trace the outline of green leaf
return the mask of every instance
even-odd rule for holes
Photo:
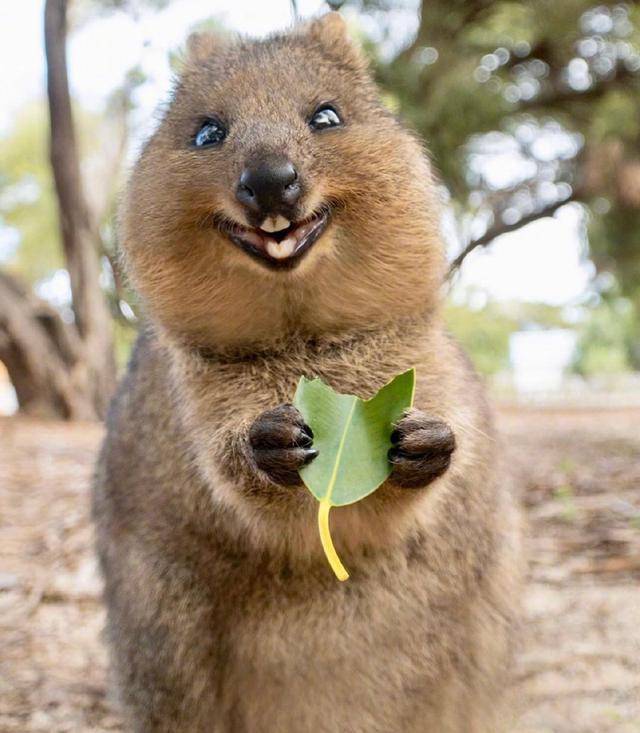
[[[294,403],[314,433],[314,445],[319,455],[299,472],[306,486],[320,503],[319,512],[319,526],[321,538],[328,559],[338,578],[345,581],[348,576],[333,547],[328,526],[328,514],[331,507],[351,504],[367,496],[377,489],[391,473],[392,467],[387,457],[393,426],[413,403],[415,384],[415,370],[411,369],[396,377],[369,400],[362,400],[356,396],[337,393],[319,379],[309,380],[302,376],[296,391]]]

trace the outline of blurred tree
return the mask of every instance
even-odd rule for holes
[[[633,342],[633,333],[637,328],[636,315],[630,301],[613,294],[601,298],[599,303],[590,309],[588,317],[579,330],[578,346],[573,367],[576,372],[584,376],[620,374],[633,367],[638,368],[639,362],[634,363]]]
[[[509,365],[509,335],[518,329],[516,319],[507,316],[496,304],[488,304],[478,309],[472,309],[466,306],[448,303],[445,312],[446,323],[453,335],[464,345],[478,371],[485,376],[495,375],[507,369]]]
[[[50,125],[49,150],[65,264],[69,275],[73,322],[64,321],[58,312],[40,302],[25,288],[5,274],[0,280],[1,322],[0,358],[6,365],[22,410],[59,416],[89,419],[103,414],[115,383],[115,369],[110,315],[100,287],[101,268],[97,232],[83,189],[78,148],[71,106],[66,59],[67,21],[67,0],[47,0],[45,7],[45,51],[47,63],[47,91]]]
[[[4,225],[19,232],[19,245],[3,258],[9,271],[34,286],[65,266],[60,244],[55,193],[47,145],[47,109],[43,102],[32,102],[19,112],[12,126],[0,140],[0,159],[2,163],[0,174],[0,214]],[[130,106],[121,97],[129,98],[130,90],[126,86],[115,91],[103,115],[90,114],[75,107],[74,116],[77,126],[83,174],[92,179],[90,205],[93,219],[101,223],[111,216],[110,206],[114,196],[125,151],[128,132],[126,120]]]
[[[540,303],[516,301],[494,302],[487,302],[483,292],[465,292],[464,302],[448,302],[445,311],[445,315],[447,326],[465,348],[479,372],[487,377],[509,369],[510,364],[509,342],[511,334],[519,330],[570,328],[561,307]],[[610,339],[617,349],[624,351],[627,345],[619,332]],[[580,328],[582,334],[590,330],[591,314],[588,310],[583,317],[584,321]],[[479,307],[476,302],[484,300],[483,304]],[[462,298],[458,292],[458,301]]]
[[[458,227],[453,263],[454,271],[471,251],[535,220],[550,215],[567,202],[579,201],[589,210],[591,255],[599,270],[615,273],[623,292],[640,308],[640,29],[640,3],[581,0],[517,2],[513,0],[423,0],[419,1],[348,0],[331,5],[356,6],[376,21],[365,26],[372,38],[379,80],[429,146],[450,196]],[[399,47],[394,16],[409,17],[417,10],[418,16],[414,38]]]
[[[0,212],[5,223],[19,232],[19,245],[13,258],[21,267],[7,268],[0,278],[0,360],[5,364],[17,394],[20,409],[25,412],[68,418],[94,418],[103,415],[115,383],[115,366],[110,305],[115,314],[123,314],[118,275],[114,264],[112,228],[101,226],[112,202],[114,187],[126,149],[128,115],[132,92],[140,82],[140,74],[134,69],[109,101],[102,121],[72,114],[66,63],[67,0],[47,0],[45,7],[45,42],[50,133],[49,146],[50,164],[46,163],[41,111],[33,107],[0,148],[3,158],[3,170],[0,176]],[[29,288],[57,270],[62,264],[67,272],[71,294],[69,306],[58,310],[39,298]],[[109,135],[77,136],[75,124],[80,118],[82,131],[89,129],[95,133],[100,125],[109,124]],[[103,139],[101,156],[87,156],[88,140]],[[87,197],[81,173],[92,176],[91,199]],[[86,0],[75,5],[76,12],[92,6]],[[27,284],[20,283],[11,270],[19,269]],[[110,3],[95,3],[94,8],[102,9]],[[122,2],[117,6],[140,5]]]
[[[2,165],[0,176],[0,214],[3,224],[19,233],[19,246],[6,253],[4,259],[13,275],[20,274],[31,285],[48,276],[64,265],[57,232],[57,216],[54,191],[46,144],[46,108],[43,104],[32,103],[17,116],[12,127],[0,141],[0,158]]]

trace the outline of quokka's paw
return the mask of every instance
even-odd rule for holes
[[[391,478],[394,483],[404,488],[417,488],[424,487],[445,473],[451,463],[451,456],[456,446],[455,436],[449,425],[418,410],[413,409],[407,412],[397,423],[391,437],[392,447],[387,454],[393,467]]]
[[[284,404],[261,413],[252,425],[249,432],[249,442],[255,463],[260,470],[267,474],[272,481],[280,485],[293,486],[301,484],[298,469],[312,461],[318,453],[313,447],[313,434],[311,429],[305,422],[299,411],[291,404]]]

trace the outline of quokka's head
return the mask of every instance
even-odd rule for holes
[[[212,34],[196,34],[189,39],[184,67],[165,115],[136,165],[123,207],[121,235],[127,269],[152,318],[187,342],[205,346],[248,345],[280,339],[293,331],[313,335],[371,325],[414,313],[432,304],[443,272],[431,173],[420,146],[384,107],[360,50],[348,39],[343,19],[335,12],[288,32],[262,40],[232,40]]]

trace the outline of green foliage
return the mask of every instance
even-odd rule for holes
[[[613,375],[627,372],[633,367],[638,368],[639,364],[634,362],[635,358],[634,347],[637,342],[638,325],[637,314],[628,300],[618,297],[602,299],[598,305],[590,310],[587,320],[581,325],[575,361],[573,367],[576,372],[584,376],[591,376],[600,374]]]
[[[621,374],[630,370],[630,365],[623,344],[608,339],[603,342],[595,340],[584,344],[579,358],[576,365],[576,371],[584,376]]]
[[[545,329],[574,328],[578,330],[578,341],[575,360],[572,366],[573,371],[587,377],[604,374],[613,375],[640,368],[640,352],[638,348],[640,329],[640,322],[637,309],[614,289],[610,294],[597,297],[598,303],[584,308],[577,325],[568,323],[561,308],[542,303],[509,302],[505,303],[489,303],[481,308],[472,308],[467,305],[447,304],[445,316],[448,327],[470,356],[477,370],[485,376],[493,376],[509,368],[509,336],[516,331],[532,327]]]
[[[499,312],[517,322],[519,330],[532,328],[541,329],[560,329],[569,327],[563,312],[562,308],[545,303],[533,302],[520,302],[516,301],[499,306]]]
[[[612,204],[606,213],[601,213],[591,217],[589,229],[591,254],[600,271],[608,271],[614,275],[623,293],[627,295],[640,307],[640,209]]]
[[[48,159],[46,111],[43,104],[34,104],[26,108],[16,120],[12,129],[7,136],[0,139],[0,220],[2,224],[17,230],[20,238],[18,246],[7,265],[31,283],[50,275],[64,264],[59,241],[57,212],[51,172]]]
[[[48,152],[48,118],[44,101],[28,105],[16,118],[13,126],[4,137],[0,138],[0,223],[15,230],[19,236],[19,243],[10,259],[2,264],[18,274],[27,282],[34,283],[49,277],[64,265],[60,239],[57,206]],[[74,115],[82,159],[86,161],[100,155],[104,146],[100,133],[104,120],[99,116],[76,109]]]
[[[592,121],[588,128],[589,137],[595,142],[604,142],[608,140],[620,140],[633,146],[640,137],[640,97],[633,96],[622,90],[612,90],[594,103],[592,110]]]
[[[480,308],[473,308],[468,305],[448,303],[445,312],[445,318],[448,328],[466,350],[479,373],[485,376],[492,376],[509,369],[509,342],[511,334],[520,330],[533,328],[540,329],[552,329],[574,327],[566,321],[561,308],[544,303],[514,301],[501,303],[489,302]]]
[[[538,40],[540,32],[533,3],[513,2],[498,2],[494,6],[481,23],[472,24],[466,28],[466,39],[470,47],[485,54],[487,48],[496,48],[502,46],[512,46],[517,43],[528,43],[530,47]]]
[[[507,369],[509,365],[509,335],[517,329],[517,322],[512,318],[502,313],[496,305],[488,305],[481,309],[473,310],[466,306],[449,304],[446,309],[445,316],[448,327],[470,356],[477,370],[483,375],[488,376],[496,374]]]

